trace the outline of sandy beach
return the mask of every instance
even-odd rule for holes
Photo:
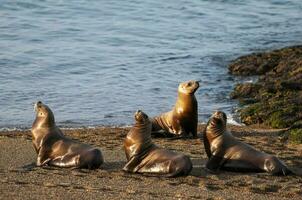
[[[39,168],[34,165],[36,154],[32,146],[30,131],[12,131],[0,133],[0,174],[1,178],[0,199],[98,199],[102,198],[111,199],[195,199],[302,199],[302,145],[286,143],[278,137],[278,130],[250,127],[228,126],[235,136],[262,151],[276,155],[288,165],[297,175],[284,177],[274,176],[264,173],[251,173],[245,174],[241,173],[223,172],[212,174],[206,171],[204,167],[207,159],[201,139],[174,140],[163,138],[154,138],[154,143],[169,149],[187,154],[191,157],[194,166],[189,176],[173,178],[152,177],[136,174],[127,174],[120,170],[126,162],[122,144],[124,138],[130,128],[115,128],[103,127],[92,129],[84,129],[62,130],[66,135],[80,141],[100,147],[105,158],[105,162],[99,170],[75,170],[50,167]],[[199,125],[199,137],[204,126]]]

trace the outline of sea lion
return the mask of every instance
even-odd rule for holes
[[[100,167],[103,162],[103,158],[102,154],[100,150],[89,145],[78,142],[64,136],[60,129],[56,125],[54,115],[50,108],[46,105],[39,101],[34,106],[36,113],[36,117],[33,123],[31,131],[32,133],[33,145],[38,155],[36,163],[37,166],[42,166],[47,165],[59,167],[86,168],[91,169],[95,169]]]
[[[151,131],[152,125],[147,115],[143,111],[138,110],[135,114],[135,123],[127,135],[124,141],[124,148],[127,160],[127,162],[123,169],[125,172],[140,173],[164,176],[168,177],[172,177],[189,174],[192,168],[192,163],[189,157],[183,154],[170,151],[159,147],[152,143],[151,138]]]
[[[211,117],[208,122],[204,132],[204,145],[206,153],[209,159],[206,164],[206,168],[211,171],[216,171],[221,169],[238,172],[267,172],[274,175],[287,175],[292,173],[286,166],[284,163],[274,156],[258,151],[251,146],[240,141],[235,138],[226,128],[227,117],[225,113],[220,111],[216,111]]]
[[[189,136],[190,133],[195,139],[197,136],[198,112],[198,104],[196,98],[194,94],[199,87],[199,81],[190,80],[185,82],[180,83],[178,89],[178,96],[175,105],[171,111],[162,114],[151,119],[152,125],[152,132],[157,132],[163,130],[171,134],[181,136]]]

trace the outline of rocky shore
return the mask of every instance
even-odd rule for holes
[[[284,128],[284,137],[285,139],[289,138],[292,142],[302,143],[302,46],[293,46],[272,51],[260,53],[255,53],[237,58],[229,64],[229,70],[231,74],[241,76],[257,76],[258,80],[253,83],[241,83],[236,85],[231,95],[231,98],[238,99],[241,105],[239,112],[242,122],[248,125],[255,124],[262,124],[274,128]]]

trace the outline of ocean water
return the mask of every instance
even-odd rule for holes
[[[206,122],[213,110],[219,109],[227,112],[230,117],[234,116],[238,103],[230,99],[229,95],[235,83],[243,80],[228,74],[227,65],[229,61],[244,54],[298,44],[302,42],[302,0],[252,0],[248,1],[234,0],[169,0],[165,1],[147,0],[116,0],[112,1],[86,0],[55,0],[51,1],[15,0],[0,0],[0,128],[29,128],[34,120],[33,102],[40,100],[49,105],[55,114],[56,120],[60,126],[73,127],[107,125],[129,125],[133,123],[133,114],[137,109],[141,109],[151,116],[170,110],[175,103],[177,87],[180,82],[192,79],[201,80],[201,86],[196,94],[199,104],[199,122]]]

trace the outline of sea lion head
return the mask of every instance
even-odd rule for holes
[[[151,138],[151,132],[152,126],[151,122],[148,117],[143,111],[139,110],[135,112],[134,116],[135,120],[135,124],[134,125],[129,132],[124,142],[124,145],[127,150],[129,154],[128,157],[130,157],[138,151],[142,151],[140,150],[148,146],[152,143]]]
[[[181,93],[185,94],[190,95],[194,94],[199,87],[199,81],[194,80],[190,80],[190,81],[183,82],[179,84],[178,91]]]
[[[141,110],[137,110],[134,115],[135,120],[135,124],[134,127],[140,129],[138,130],[142,130],[140,132],[144,133],[145,136],[144,137],[150,136],[151,138],[151,134],[152,124],[147,114],[146,114],[142,111]]]
[[[139,124],[144,124],[148,122],[149,120],[148,115],[143,112],[144,111],[139,110],[138,109],[135,113],[134,117],[136,122],[141,123]]]
[[[39,101],[34,104],[34,109],[36,113],[36,118],[33,124],[33,127],[39,126],[40,127],[51,127],[55,124],[55,120],[54,115],[50,108],[46,105],[44,104],[40,101]]]
[[[226,129],[227,117],[225,113],[221,111],[215,111],[210,118],[207,125],[207,129],[211,129],[215,131],[215,133],[220,134],[222,134]]]

